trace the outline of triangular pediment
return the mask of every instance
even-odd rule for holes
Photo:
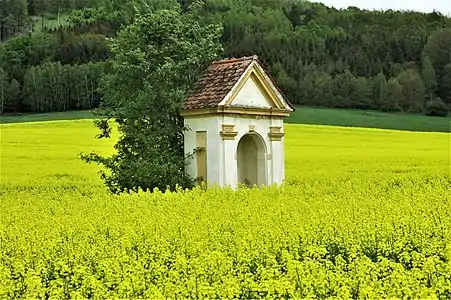
[[[264,89],[254,74],[245,79],[245,81],[229,104],[231,106],[253,107],[264,108],[276,108],[277,106],[271,98],[270,96]]]
[[[285,101],[261,67],[257,63],[253,63],[249,68],[236,83],[234,87],[219,105],[230,107],[264,108],[268,109],[272,108],[281,109],[289,109],[289,105]]]

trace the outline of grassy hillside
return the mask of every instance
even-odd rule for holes
[[[386,113],[374,111],[320,108],[304,107],[298,106],[293,114],[284,120],[288,123],[297,124],[326,125],[352,127],[376,128],[415,131],[450,132],[451,120],[451,116],[446,118],[400,113]],[[19,116],[6,116],[0,117],[0,123],[18,123],[38,121],[64,120],[83,119],[94,118],[90,111],[70,111],[70,112],[35,114],[26,114]]]
[[[451,226],[449,134],[393,131],[387,130],[287,124],[285,138],[287,183],[284,187],[234,191],[217,189],[114,196],[107,193],[98,176],[96,166],[86,165],[77,158],[78,153],[93,150],[111,154],[113,141],[96,140],[91,119],[7,124],[0,125],[1,134],[0,227],[0,298],[93,298],[234,298],[294,297],[299,298],[449,298],[451,285]]]
[[[12,115],[12,114],[0,116],[0,124],[17,123],[22,123],[42,121],[70,120],[83,119],[91,119],[94,117],[90,110],[83,110],[81,111],[77,111],[57,112],[51,113],[29,114],[16,114]]]
[[[296,112],[286,119],[287,123],[302,124],[331,125],[336,126],[354,127],[375,128],[414,131],[423,131],[450,132],[451,121],[451,117],[432,117],[428,116],[403,113],[389,113],[367,110],[357,110],[322,108],[300,107],[298,106]]]

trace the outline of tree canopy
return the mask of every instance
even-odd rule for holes
[[[257,54],[267,67],[288,98],[294,103],[300,105],[376,109],[389,111],[398,110],[426,113],[430,102],[440,98],[447,111],[451,106],[451,96],[447,65],[451,63],[451,19],[437,12],[425,13],[410,11],[371,11],[351,7],[339,10],[317,3],[300,0],[234,0],[205,0],[203,8],[199,10],[198,21],[203,25],[222,24],[223,28],[220,41],[224,49],[223,57],[236,57]],[[133,23],[141,11],[155,12],[177,6],[185,12],[192,0],[132,0],[96,1],[88,0],[66,1],[42,0],[7,0],[0,3],[0,66],[6,72],[9,84],[14,80],[21,92],[17,94],[15,89],[8,89],[3,108],[6,112],[23,111],[41,111],[40,107],[52,110],[74,109],[73,100],[66,98],[59,100],[66,105],[52,105],[54,96],[47,96],[48,92],[26,83],[31,68],[50,68],[47,63],[69,65],[75,68],[90,63],[97,66],[83,69],[76,73],[85,78],[93,78],[89,85],[98,87],[97,70],[101,69],[103,74],[109,70],[97,64],[113,59],[115,54],[108,45],[110,38],[114,38],[122,28]],[[80,90],[82,109],[96,107],[100,101],[90,101],[90,87]],[[49,85],[58,85],[57,89],[65,89],[62,77],[44,75],[39,79]],[[42,95],[42,102],[50,102],[44,106],[31,105],[30,95]],[[398,83],[402,89],[398,98],[388,101],[386,96],[398,94]],[[374,90],[383,91],[385,99]],[[413,93],[409,88],[413,86],[417,89]],[[47,72],[35,72],[36,76]]]
[[[116,153],[110,157],[103,157],[95,153],[82,156],[86,161],[102,164],[107,170],[102,172],[102,177],[112,192],[121,192],[125,190],[148,189],[175,189],[177,185],[188,188],[194,184],[194,180],[185,173],[185,156],[183,146],[184,123],[179,110],[189,91],[204,69],[222,54],[223,49],[220,43],[222,28],[217,25],[201,25],[198,21],[199,3],[195,3],[185,12],[178,6],[168,10],[159,10],[154,13],[138,14],[133,23],[121,29],[111,44],[111,51],[114,55],[111,72],[102,79],[103,100],[96,112],[97,117],[96,124],[101,131],[99,138],[109,137],[111,131],[110,120],[117,123],[120,137],[115,147]]]

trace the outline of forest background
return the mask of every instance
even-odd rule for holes
[[[451,110],[451,19],[439,12],[425,13],[409,11],[371,11],[350,7],[338,10],[319,3],[297,0],[207,0],[199,19],[203,23],[221,23],[224,29],[221,41],[225,50],[224,57],[237,57],[257,54],[284,93],[295,105],[399,111],[444,116]],[[0,8],[0,113],[46,112],[97,108],[102,96],[98,87],[102,74],[109,72],[112,55],[108,48],[109,38],[114,38],[121,27],[132,23],[139,9],[153,10],[168,9],[180,4],[185,10],[191,1],[185,0],[1,0]]]

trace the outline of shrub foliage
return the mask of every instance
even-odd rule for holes
[[[101,89],[104,95],[100,108],[96,110],[97,119],[96,124],[101,131],[99,138],[109,137],[111,129],[109,121],[112,120],[118,124],[120,138],[114,148],[118,151],[112,156],[106,157],[93,153],[81,156],[85,161],[102,164],[108,171],[102,171],[102,177],[112,192],[122,192],[126,190],[165,188],[173,189],[178,185],[185,187],[192,186],[194,180],[185,173],[185,156],[183,146],[184,121],[179,112],[182,103],[204,69],[221,54],[222,48],[219,39],[221,35],[221,27],[214,25],[200,25],[197,19],[201,5],[195,2],[186,13],[179,8],[171,10],[160,10],[156,12],[137,16],[135,22],[122,30],[112,44],[111,50],[114,54],[115,58],[112,64],[112,73],[105,77]]]

